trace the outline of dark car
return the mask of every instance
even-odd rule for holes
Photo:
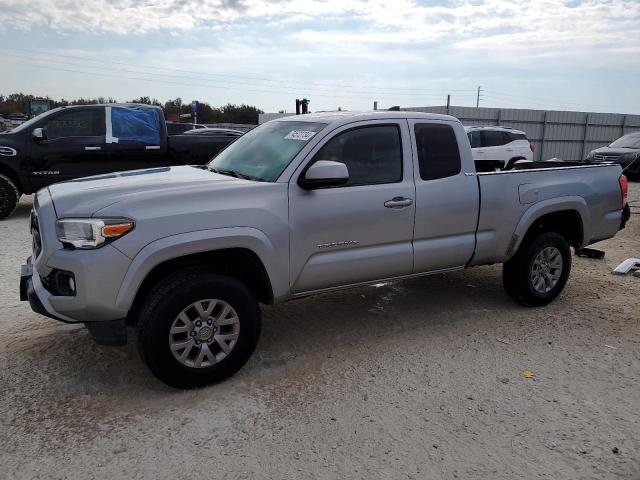
[[[625,135],[606,146],[591,151],[585,161],[590,163],[599,162],[613,162],[621,165],[624,170],[624,173],[628,178],[636,180],[640,179],[640,131]]]
[[[191,123],[171,122],[166,122],[167,132],[168,135],[172,135],[181,134],[194,129],[202,129],[206,128],[204,125]]]
[[[127,104],[110,104],[61,107],[42,114],[5,133],[0,133],[0,219],[7,217],[13,212],[21,195],[33,193],[54,183],[77,178],[120,171],[180,165],[203,165],[239,136],[224,133],[215,135],[168,135],[163,111],[157,107]]]
[[[211,136],[224,135],[237,137],[243,135],[245,132],[239,130],[224,128],[205,127],[207,128],[198,128],[190,130],[184,132],[184,134],[193,135],[204,135]]]

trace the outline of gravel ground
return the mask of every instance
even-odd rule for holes
[[[567,289],[555,303],[543,309],[525,309],[511,302],[502,290],[500,268],[495,266],[318,296],[264,309],[262,338],[253,359],[233,378],[217,386],[190,392],[172,390],[155,380],[141,363],[133,344],[120,348],[96,346],[82,327],[66,325],[34,314],[18,297],[19,266],[29,253],[28,218],[30,198],[23,199],[16,216],[0,223],[0,304],[5,307],[0,316],[0,479],[8,478],[171,478],[182,479],[200,475],[215,478],[297,479],[301,478],[532,479],[640,479],[640,277],[611,275],[611,270],[622,260],[640,253],[640,184],[631,184],[631,200],[635,206],[631,224],[615,238],[598,245],[607,251],[605,260],[576,258]],[[530,380],[520,374],[527,368],[536,374]]]

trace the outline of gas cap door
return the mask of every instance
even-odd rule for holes
[[[518,185],[519,196],[519,200],[521,204],[531,204],[537,202],[539,198],[539,188],[531,184],[526,183]]]

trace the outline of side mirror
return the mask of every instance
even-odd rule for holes
[[[36,141],[46,140],[46,135],[43,128],[35,128],[32,132],[32,138]]]
[[[314,163],[306,172],[303,178],[298,182],[300,187],[306,190],[310,190],[318,188],[344,185],[349,179],[349,174],[347,166],[343,163],[339,162],[325,160],[321,160]]]

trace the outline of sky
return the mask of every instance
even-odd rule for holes
[[[379,108],[444,105],[449,93],[452,105],[475,106],[479,85],[481,89],[480,106],[588,111],[640,114],[640,0],[425,0],[320,0],[0,0],[0,94],[21,92],[56,98],[111,96],[122,102],[145,95],[163,100],[179,97],[186,101],[199,100],[217,106],[229,103],[248,103],[269,112],[295,110],[295,98],[309,98],[311,110],[369,110],[377,100]]]

